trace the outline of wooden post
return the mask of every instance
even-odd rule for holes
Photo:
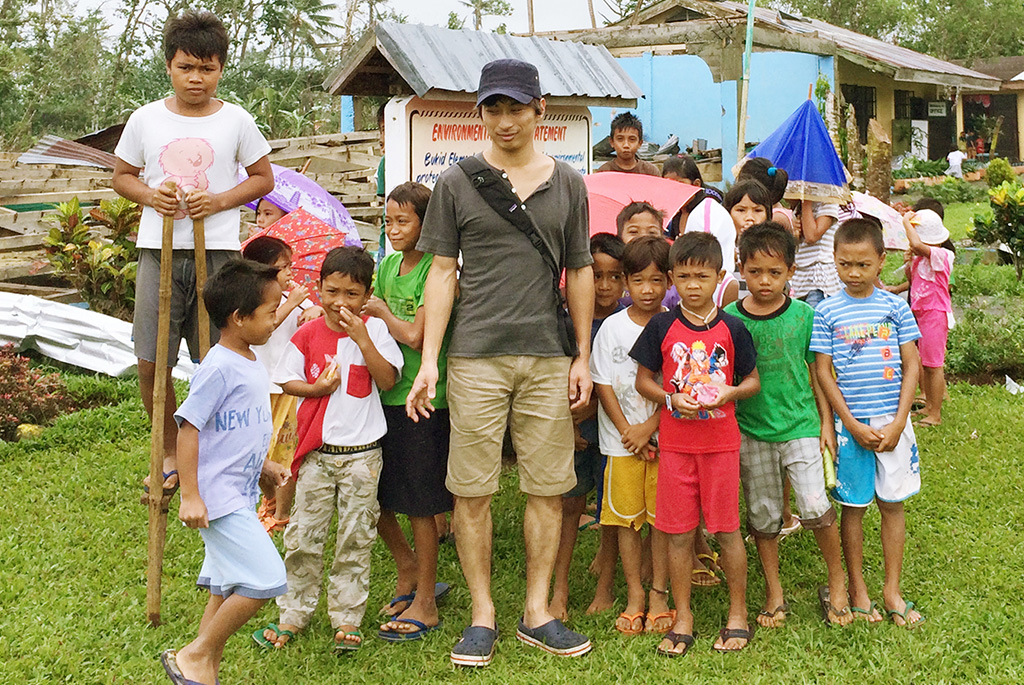
[[[158,323],[153,386],[150,467],[149,471],[147,596],[146,601],[147,618],[153,627],[161,623],[160,615],[162,568],[167,520],[167,507],[163,495],[164,425],[168,385],[167,380],[171,293],[174,218],[164,216],[163,223],[158,300]]]
[[[203,219],[193,220],[194,249],[196,282],[199,352],[200,362],[204,358],[210,347],[210,331],[209,316],[204,303],[203,294],[207,277],[207,265],[205,243],[205,228]]]

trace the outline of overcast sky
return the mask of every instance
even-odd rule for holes
[[[589,27],[590,23],[587,0],[534,0],[535,30],[540,31]],[[449,11],[454,11],[461,17],[467,17],[471,11],[458,0],[434,0],[428,3],[421,0],[392,0],[391,6],[395,11],[408,17],[410,22],[429,24],[445,24]],[[491,17],[484,20],[484,29],[493,29],[504,21],[511,32],[524,32],[528,31],[527,4],[526,0],[511,0],[514,14],[510,17],[500,18]],[[603,24],[602,13],[608,15],[609,11],[603,0],[593,0],[599,26]],[[467,22],[467,28],[472,28],[471,20]]]

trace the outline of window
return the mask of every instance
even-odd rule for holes
[[[876,116],[876,91],[874,87],[843,84],[840,89],[846,102],[854,107],[856,120],[858,126],[861,143],[867,143],[868,121]]]
[[[894,90],[895,119],[912,119],[912,101],[913,95],[912,91],[902,90]]]

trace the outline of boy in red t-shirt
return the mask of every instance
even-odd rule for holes
[[[760,391],[753,340],[739,319],[719,311],[712,298],[724,274],[720,246],[712,234],[686,233],[677,240],[670,251],[671,277],[681,298],[679,306],[652,317],[629,354],[638,362],[636,389],[647,399],[662,404],[659,432],[660,465],[656,499],[656,527],[669,535],[669,570],[677,614],[676,623],[657,649],[665,656],[683,656],[693,643],[693,617],[690,607],[690,586],[693,558],[691,546],[702,514],[708,530],[719,540],[723,568],[729,588],[730,606],[726,625],[713,647],[718,651],[738,651],[746,647],[752,635],[746,616],[746,555],[739,529],[739,459],[740,433],[735,417],[735,401],[753,396]]]

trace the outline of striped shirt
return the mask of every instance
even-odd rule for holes
[[[822,290],[827,298],[840,291],[843,287],[838,275],[834,261],[834,236],[838,226],[837,220],[822,236],[816,243],[811,244],[801,241],[795,255],[796,272],[790,283],[792,297],[803,298],[813,290]],[[812,205],[814,219],[825,215],[838,220],[839,208],[836,204],[816,203]]]
[[[821,302],[815,311],[810,350],[830,355],[836,370],[838,386],[848,407],[855,418],[861,419],[895,413],[898,407],[902,378],[900,346],[922,337],[908,304],[898,296],[876,288],[868,298],[853,298],[845,290]]]

